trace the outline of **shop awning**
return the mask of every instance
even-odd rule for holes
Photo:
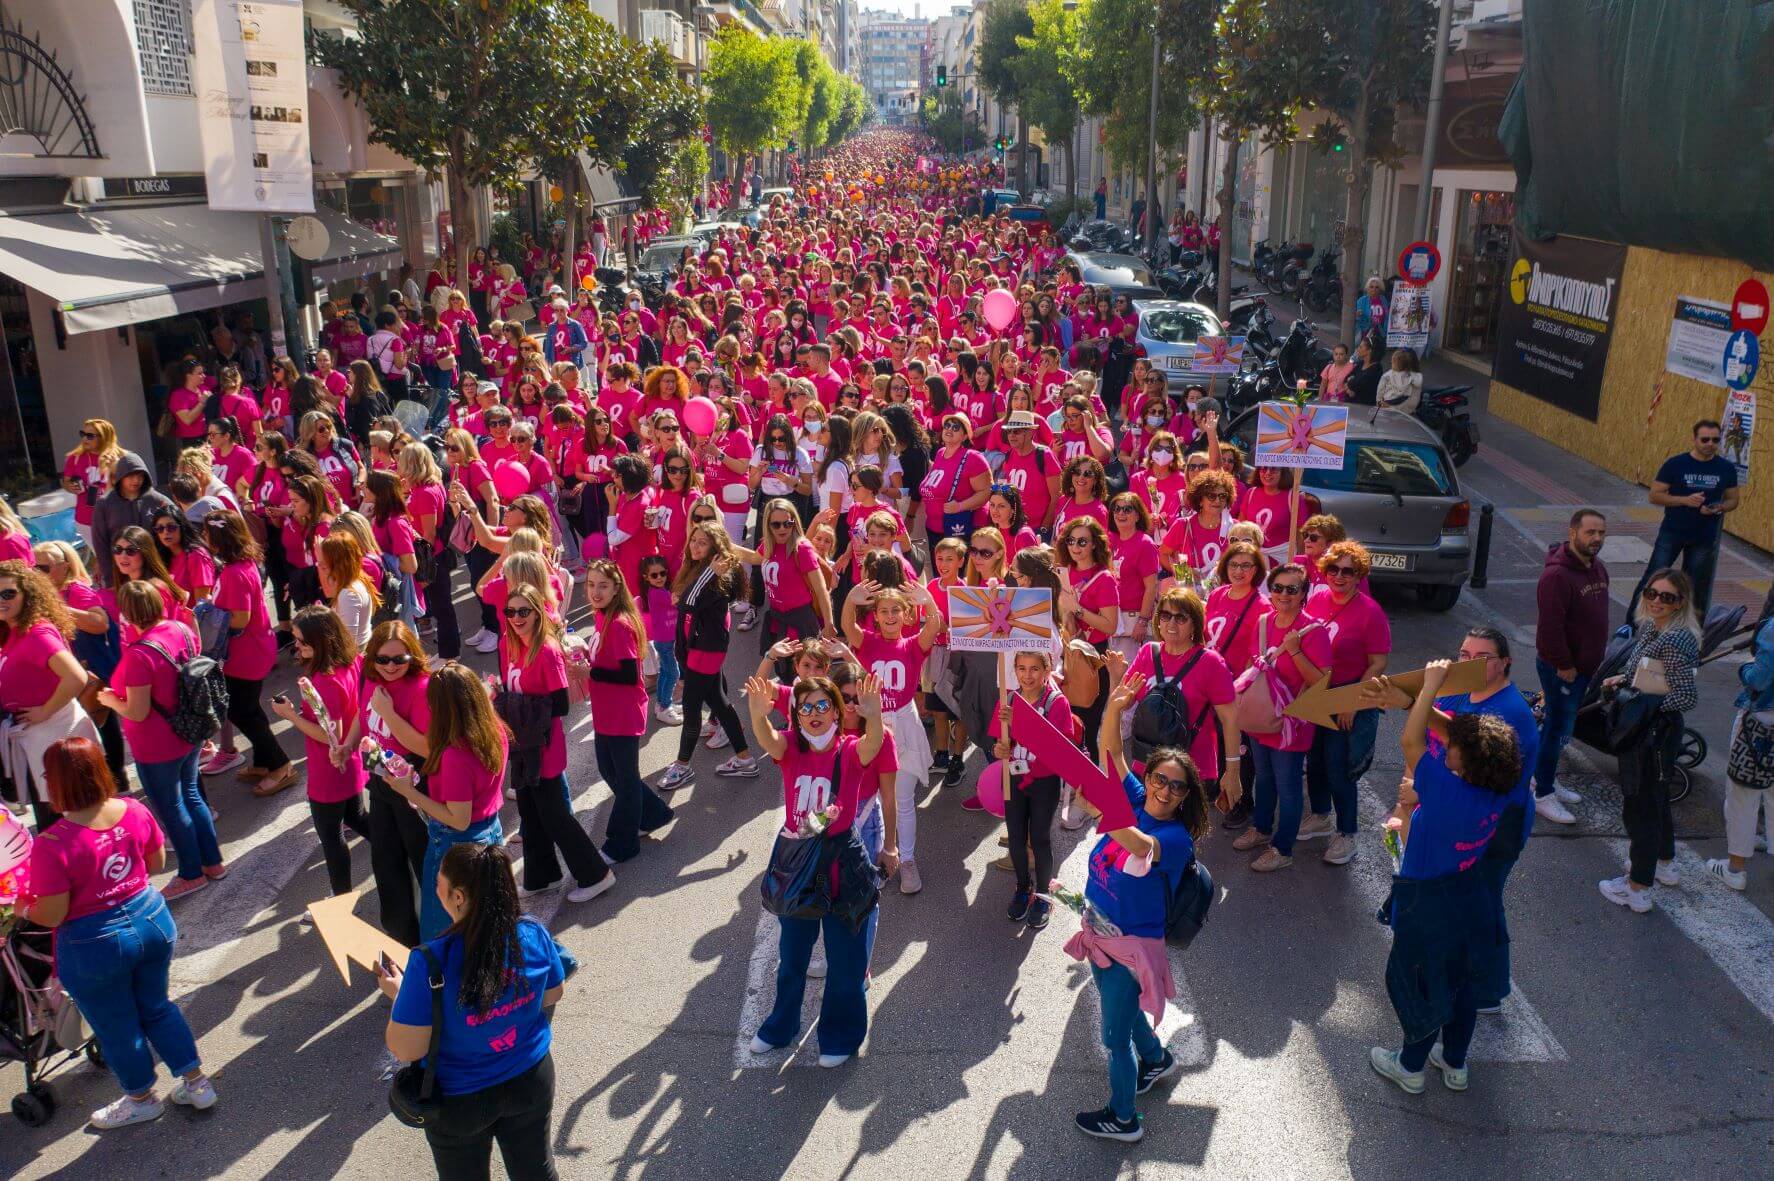
[[[591,200],[591,208],[597,212],[617,214],[636,211],[642,206],[642,197],[625,173],[615,172],[597,164],[581,152],[579,159]]]
[[[213,211],[203,204],[95,208],[0,218],[0,272],[54,300],[69,333],[98,331],[223,305],[257,297],[263,269],[257,214]],[[318,206],[316,216],[326,223],[332,240],[326,257],[315,264],[315,273],[324,279],[355,275],[399,265],[399,243],[356,225],[334,210]]]

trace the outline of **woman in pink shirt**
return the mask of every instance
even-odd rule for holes
[[[676,759],[660,779],[661,790],[673,790],[692,778],[690,760],[700,733],[705,704],[736,753],[716,768],[717,775],[750,778],[759,774],[736,710],[732,706],[721,670],[730,639],[729,609],[746,587],[731,540],[723,528],[712,523],[694,526],[687,539],[682,566],[674,578],[673,589],[679,608],[675,649],[682,675],[684,720]]]
[[[148,876],[165,868],[164,836],[147,808],[136,800],[116,798],[116,787],[97,744],[80,737],[52,743],[44,759],[51,803],[62,817],[40,834],[31,849],[30,876],[32,895],[25,914],[33,923],[56,930],[55,973],[93,1031],[105,1060],[125,1093],[90,1116],[90,1125],[103,1131],[157,1119],[165,1109],[155,1092],[155,1054],[180,1078],[169,1096],[174,1103],[207,1110],[218,1100],[212,1082],[203,1072],[192,1030],[168,995],[168,974],[178,932],[162,895],[152,887]]]
[[[1061,497],[1057,505],[1054,521],[1056,535],[1072,520],[1086,518],[1094,520],[1106,531],[1111,526],[1105,500],[1107,493],[1107,480],[1102,464],[1094,457],[1082,455],[1066,463],[1061,478]]]
[[[233,446],[244,444],[247,449],[244,462],[250,462],[251,447],[257,437],[263,412],[259,403],[244,385],[240,371],[235,365],[227,365],[221,369],[218,392],[209,399],[213,407],[206,405],[205,413],[210,422],[210,443],[216,452],[217,468],[221,467],[225,455],[217,445],[213,435],[214,424],[223,419],[232,419],[236,427],[231,433]],[[233,488],[235,480],[225,478],[224,482]]]
[[[106,420],[94,418],[83,421],[79,433],[79,444],[66,454],[62,476],[63,489],[75,495],[75,521],[90,535],[94,506],[109,490],[111,467],[121,455],[114,426]]]
[[[1013,485],[997,484],[991,488],[986,507],[989,525],[999,533],[1004,542],[1005,550],[1002,556],[1002,565],[1008,565],[1021,550],[1041,544],[1040,538],[1025,516],[1023,495],[1020,490]]]
[[[588,562],[585,586],[592,617],[589,645],[591,651],[589,704],[596,722],[593,744],[599,773],[614,796],[602,852],[614,863],[638,856],[640,835],[665,826],[673,817],[672,810],[641,777],[639,766],[640,741],[647,728],[647,693],[641,669],[641,655],[649,634],[625,579],[625,572],[609,559]]]
[[[0,710],[29,726],[43,725],[48,733],[97,735],[76,700],[87,684],[87,672],[69,646],[75,632],[70,613],[48,578],[29,563],[10,559],[0,562]],[[29,796],[40,832],[54,821],[56,813],[50,809],[41,764],[33,756],[28,769],[28,779],[35,792],[20,791],[21,796]]]
[[[139,581],[126,584],[116,593],[120,615],[137,631],[137,639],[124,647],[119,665],[97,699],[100,706],[117,712],[141,783],[178,856],[178,879],[163,892],[168,901],[195,891],[226,875],[211,813],[201,792],[198,745],[181,739],[172,731],[168,718],[177,700],[177,665],[198,653],[198,640],[189,628],[165,618],[162,597],[152,585]]]
[[[1120,591],[1110,564],[1111,558],[1107,533],[1095,517],[1079,517],[1056,529],[1057,570],[1060,588],[1056,607],[1070,638],[1084,641],[1099,655],[1105,651],[1109,638],[1118,630]],[[1099,686],[1094,704],[1077,709],[1087,748],[1095,759],[1097,736],[1108,692],[1107,672],[1099,667],[1097,674]]]
[[[272,730],[262,704],[263,684],[275,665],[277,647],[265,601],[264,587],[258,564],[261,553],[238,513],[211,513],[205,524],[206,540],[220,568],[213,601],[228,613],[232,635],[223,669],[228,688],[228,721],[250,743],[250,763],[237,774],[241,780],[255,784],[253,794],[261,798],[278,793],[296,782],[297,773]],[[232,753],[228,745],[223,745],[222,754]]]
[[[327,716],[323,723],[306,694],[298,694],[295,700],[283,692],[272,698],[273,712],[293,725],[303,736],[307,771],[306,787],[312,821],[321,844],[332,894],[337,896],[351,891],[351,860],[342,835],[342,827],[348,827],[366,841],[371,837],[362,804],[367,777],[359,751],[344,744],[356,714],[360,694],[361,664],[358,648],[339,616],[323,605],[304,607],[294,618],[294,654],[304,677],[311,683]]]
[[[167,411],[172,419],[172,435],[182,445],[193,445],[203,438],[205,430],[204,415],[207,376],[200,362],[190,356],[174,366],[174,385],[168,396]]]
[[[1360,542],[1345,540],[1332,543],[1318,562],[1326,584],[1310,593],[1304,614],[1325,624],[1331,641],[1330,686],[1335,687],[1365,681],[1385,671],[1392,644],[1388,615],[1368,593],[1361,589],[1370,571],[1369,553]],[[1341,866],[1353,857],[1357,817],[1359,770],[1370,762],[1377,734],[1380,709],[1366,708],[1338,716],[1335,727],[1321,727],[1315,736],[1307,761],[1307,782],[1313,814],[1301,829],[1303,835],[1331,833],[1330,809],[1335,806],[1335,834],[1323,858],[1328,863]]]
[[[1114,496],[1109,505],[1113,526],[1108,535],[1112,566],[1118,587],[1119,615],[1111,646],[1129,660],[1149,637],[1161,568],[1158,548],[1151,535],[1152,524],[1144,502],[1134,492],[1124,492]]]

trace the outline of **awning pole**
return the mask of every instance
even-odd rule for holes
[[[284,315],[282,283],[277,261],[275,217],[266,213],[260,220],[260,233],[264,280],[264,296],[267,306],[273,358],[287,355],[287,340]]]

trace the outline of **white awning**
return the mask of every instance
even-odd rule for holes
[[[70,334],[97,331],[257,298],[263,270],[257,214],[215,211],[201,204],[98,208],[0,218],[0,272],[53,299]],[[330,208],[318,205],[315,212],[332,234],[327,257],[314,264],[314,273],[323,280],[358,275],[399,265],[399,242],[364,229]]]
[[[642,204],[642,197],[626,173],[614,171],[596,164],[586,153],[579,153],[579,161],[591,200],[591,207],[595,212],[617,214],[638,211]]]

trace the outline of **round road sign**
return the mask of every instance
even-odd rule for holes
[[[1736,290],[1732,300],[1730,312],[1732,330],[1745,330],[1758,338],[1767,326],[1769,319],[1769,291],[1761,281],[1751,278],[1742,282]]]
[[[1398,257],[1398,272],[1404,281],[1415,286],[1423,286],[1432,281],[1438,273],[1443,259],[1434,243],[1427,241],[1416,241],[1404,248]]]

